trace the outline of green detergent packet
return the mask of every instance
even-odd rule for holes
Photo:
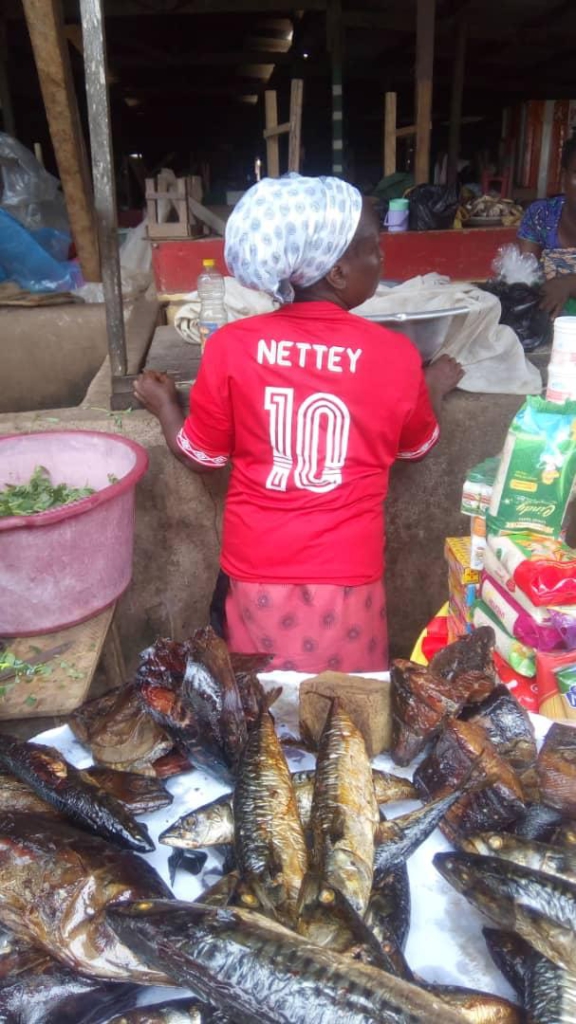
[[[487,520],[488,533],[494,535],[505,533],[530,532],[545,536],[559,538],[566,510],[573,492],[576,476],[576,400],[557,404],[536,396],[530,396],[516,415],[509,429],[493,488]]]

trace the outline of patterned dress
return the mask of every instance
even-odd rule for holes
[[[561,247],[558,237],[558,230],[565,201],[564,195],[547,199],[538,200],[531,204],[524,215],[518,231],[518,237],[541,246],[542,250],[540,260],[544,276],[548,279],[576,273],[576,247]]]

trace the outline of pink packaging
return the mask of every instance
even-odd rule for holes
[[[495,580],[487,574],[483,574],[480,587],[480,596],[482,600],[492,611],[503,625],[507,632],[525,645],[541,651],[550,651],[565,646],[563,634],[552,623],[546,624],[538,622]]]
[[[506,592],[511,594],[513,598],[528,614],[539,625],[549,626],[552,624],[557,626],[559,621],[563,623],[564,631],[569,627],[576,630],[576,605],[568,604],[553,606],[551,602],[548,606],[535,605],[517,584],[498,557],[489,543],[485,551],[484,566],[485,574],[502,587]]]

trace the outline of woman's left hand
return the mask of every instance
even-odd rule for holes
[[[546,281],[542,287],[543,297],[540,304],[541,308],[550,314],[553,318],[561,314],[568,300],[572,297],[576,297],[576,274],[567,274],[569,275],[560,276]]]

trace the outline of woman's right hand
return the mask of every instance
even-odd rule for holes
[[[464,375],[464,371],[460,363],[454,357],[444,354],[424,369],[424,374],[429,391],[439,398],[442,398],[455,388]]]
[[[554,318],[561,315],[566,304],[570,298],[576,296],[576,274],[568,274],[550,279],[545,282],[542,287],[543,298],[540,303],[540,307],[547,312]]]
[[[177,390],[173,380],[168,374],[153,370],[148,370],[140,374],[133,386],[134,395],[140,404],[159,419],[164,412],[175,404],[178,406]]]

